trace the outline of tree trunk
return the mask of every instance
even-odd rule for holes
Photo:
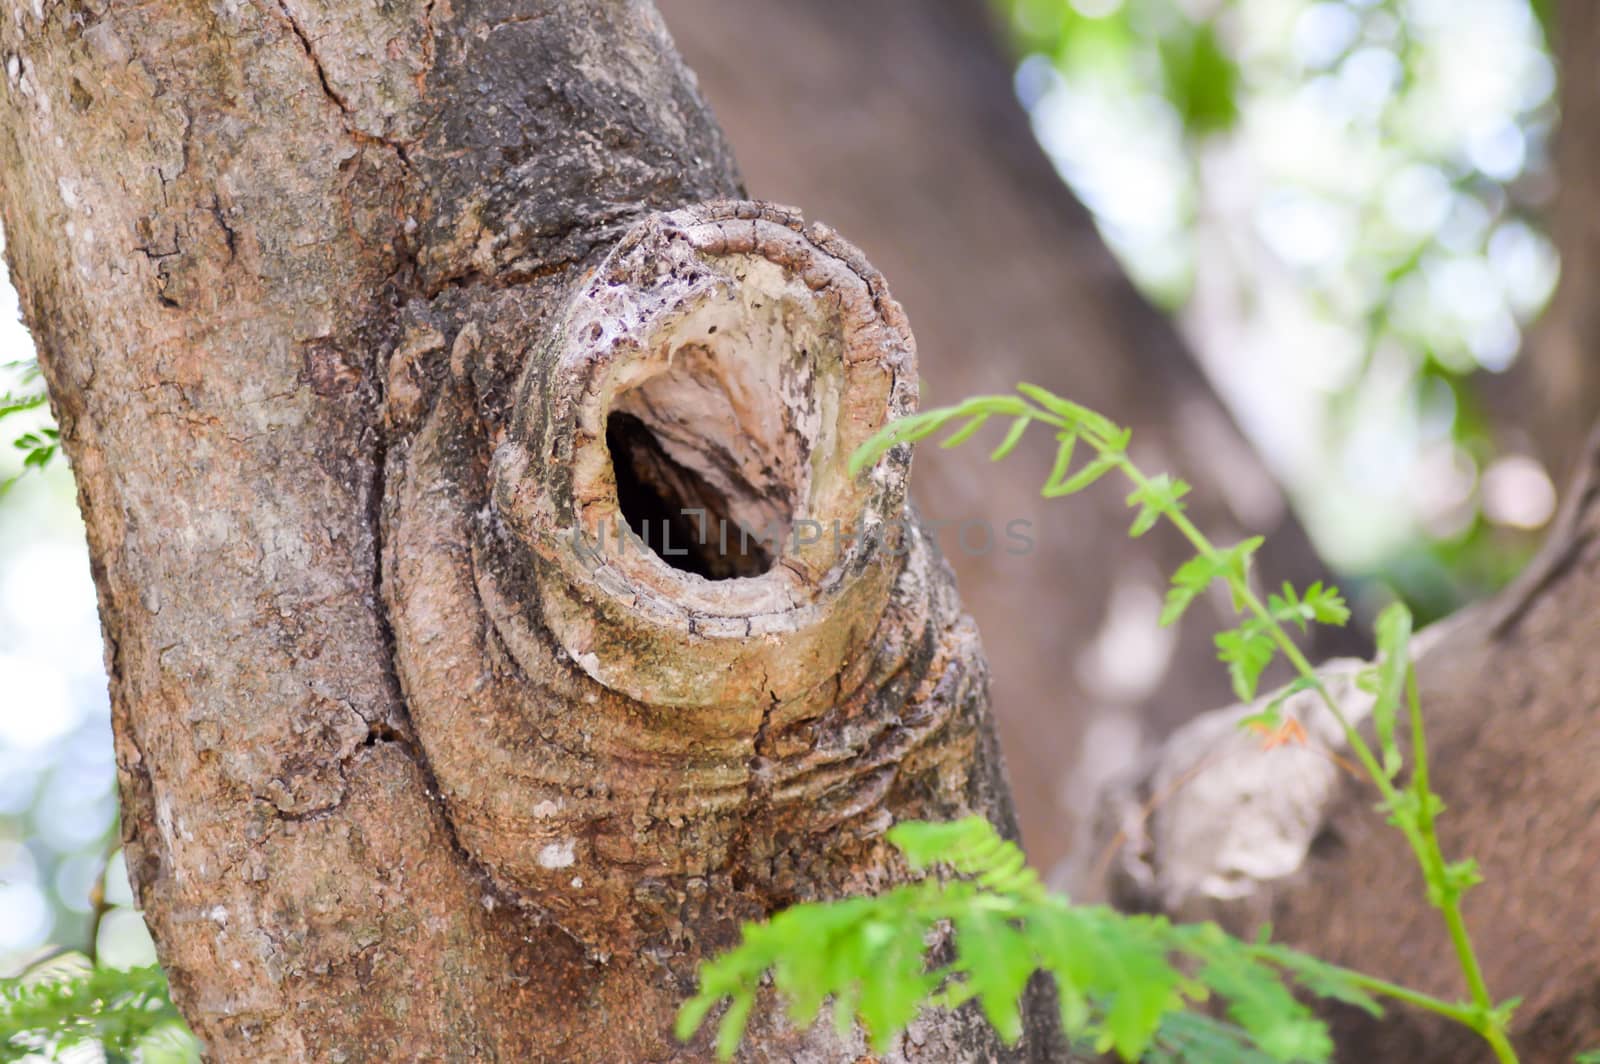
[[[1014,63],[983,0],[662,0],[661,9],[715,111],[739,149],[742,170],[758,196],[799,204],[850,234],[890,277],[916,325],[929,402],[947,402],[1028,380],[1053,388],[1134,426],[1141,459],[1195,483],[1198,520],[1224,541],[1270,532],[1261,568],[1267,581],[1306,584],[1326,576],[1273,480],[1213,394],[1168,317],[1139,297],[1038,144],[1013,89]],[[1052,454],[1027,447],[997,467],[975,446],[928,456],[918,464],[918,497],[928,517],[948,523],[941,537],[993,664],[995,708],[1029,856],[1061,879],[1098,783],[1195,712],[1225,700],[1229,689],[1209,636],[1217,620],[1199,609],[1173,632],[1155,627],[1167,576],[1193,553],[1180,537],[1162,532],[1131,543],[1121,495],[1106,491],[1070,508],[1038,497]],[[1004,540],[981,553],[975,521],[1001,531],[1011,519],[1027,521],[1036,547],[1025,555],[1007,554]],[[1322,653],[1364,652],[1364,644],[1327,633]]]
[[[1600,369],[1594,354],[1600,347],[1600,313],[1587,280],[1600,275],[1600,191],[1592,177],[1600,165],[1600,78],[1594,73],[1600,54],[1600,7],[1575,1],[1557,4],[1555,46],[1560,64],[1560,124],[1556,145],[1556,167],[1559,179],[1549,225],[1560,252],[1562,282],[1533,334],[1517,376],[1526,377],[1530,393],[1520,405],[1523,410],[1540,412],[1527,426],[1551,470],[1564,476],[1581,455],[1586,431],[1600,414]]]
[[[882,833],[898,817],[1011,816],[987,714],[977,638],[923,529],[904,511],[905,453],[856,481],[842,467],[852,447],[915,400],[912,338],[878,274],[847,243],[785,211],[744,204],[726,150],[649,4],[622,0],[404,0],[379,7],[325,0],[137,4],[6,0],[0,13],[0,162],[10,261],[79,486],[106,639],[129,868],[181,1010],[217,1060],[661,1060],[706,1055],[671,1042],[670,1021],[700,958],[733,943],[740,923],[797,900],[876,888],[901,876]],[[1003,1055],[973,1010],[930,1017],[891,1057],[986,1060]],[[755,1018],[749,1059],[834,1060],[863,1052],[860,1037],[793,1031],[768,1006]],[[694,551],[661,522],[688,507],[756,527],[770,539],[725,552]],[[1021,1053],[1045,1051],[1042,1025]]]

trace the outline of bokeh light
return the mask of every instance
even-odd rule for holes
[[[1452,504],[1458,520],[1441,521],[1435,498],[1460,487],[1458,477],[1418,495],[1416,484],[1443,470],[1431,441],[1440,428],[1435,380],[1448,379],[1453,399],[1473,396],[1479,373],[1503,373],[1518,355],[1526,326],[1546,305],[1557,279],[1556,252],[1532,220],[1551,194],[1548,161],[1556,81],[1542,28],[1527,0],[1131,0],[1116,4],[1013,0],[1008,7],[1025,49],[1016,84],[1044,145],[1145,291],[1178,314],[1218,390],[1291,491],[1316,542],[1333,564],[1351,573],[1376,572],[1428,540],[1458,540],[1494,527],[1529,529],[1481,494],[1488,482],[1474,476],[1468,498]],[[1445,413],[1445,431],[1478,462],[1507,442],[1492,438],[1475,401],[1454,401]],[[1222,58],[1208,65],[1174,60],[1212,42]],[[1503,553],[1528,547],[1500,539],[1489,546]]]

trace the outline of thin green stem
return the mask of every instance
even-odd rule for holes
[[[1264,625],[1267,632],[1296,671],[1311,683],[1343,732],[1349,745],[1387,799],[1397,794],[1369,746],[1347,719],[1316,671],[1271,612],[1247,584],[1229,576],[1229,585],[1239,602]],[[1204,556],[1214,560],[1220,557],[1218,549],[1179,509],[1165,512],[1168,521]],[[1149,487],[1149,481],[1131,461],[1121,458],[1119,468],[1136,488]]]
[[[1484,1038],[1502,1064],[1515,1064],[1517,1059],[1487,987],[1460,908],[1460,891],[1448,885],[1448,872],[1435,830],[1421,711],[1414,669],[1407,665],[1407,691],[1413,735],[1413,786],[1419,810],[1415,825],[1398,821],[1423,871],[1442,915],[1472,998],[1471,1008],[1460,1006],[1358,973],[1350,973],[1370,989],[1465,1024]],[[1401,796],[1372,749],[1342,711],[1317,672],[1276,617],[1242,578],[1229,574],[1225,577],[1237,601],[1260,622],[1293,669],[1311,684],[1341,730],[1348,745],[1383,798],[1385,809],[1398,810]],[[1222,553],[1179,508],[1164,508],[1163,515],[1206,559],[1219,560]],[[1118,468],[1136,489],[1149,489],[1151,481],[1124,455],[1116,455]]]
[[[1360,973],[1348,973],[1371,991],[1450,1018],[1471,1028],[1488,1042],[1501,1064],[1515,1064],[1517,1058],[1506,1034],[1504,1013],[1495,1011],[1459,905],[1463,886],[1444,860],[1434,826],[1434,798],[1429,789],[1427,757],[1414,669],[1407,663],[1406,681],[1413,738],[1412,809],[1371,746],[1348,719],[1322,679],[1270,607],[1250,587],[1246,575],[1224,564],[1226,557],[1183,512],[1167,484],[1162,492],[1126,455],[1127,429],[1119,430],[1091,412],[1024,385],[1021,390],[1038,405],[1010,397],[990,397],[920,416],[926,420],[887,440],[885,446],[925,436],[958,415],[973,418],[945,443],[949,446],[969,438],[990,414],[1002,413],[1018,420],[994,458],[1005,454],[1032,420],[1056,427],[1060,440],[1085,439],[1096,449],[1102,469],[1115,468],[1128,479],[1147,508],[1166,518],[1223,576],[1243,614],[1248,615],[1320,699],[1338,725],[1349,748],[1383,798],[1382,806],[1407,840],[1428,882],[1430,902],[1440,909],[1471,994],[1471,1004],[1453,1004]],[[1092,481],[1092,469],[1066,479],[1070,450],[1063,448],[1046,491],[1068,494]],[[1135,532],[1148,526],[1142,518]]]
[[[1476,1021],[1472,1025],[1486,1038],[1501,1062],[1516,1060],[1483,975],[1481,966],[1467,930],[1460,902],[1462,890],[1448,882],[1448,875],[1436,830],[1436,821],[1429,780],[1429,766],[1416,672],[1408,667],[1406,693],[1413,734],[1413,788],[1418,801],[1417,828],[1433,866],[1428,878],[1439,885],[1437,900],[1475,1007]]]
[[[1417,1008],[1437,1014],[1468,1027],[1476,1028],[1475,1011],[1462,1005],[1449,1002],[1361,972],[1341,968],[1341,973],[1353,983],[1371,992]]]

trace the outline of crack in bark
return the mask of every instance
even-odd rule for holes
[[[312,39],[290,9],[286,0],[276,0],[277,5],[312,66],[323,94],[337,109],[347,134],[358,144],[374,143],[392,150],[403,168],[409,171],[410,163],[405,142],[379,134],[366,132],[356,125],[356,114],[347,101],[333,86],[325,66],[315,48]]]
[[[756,887],[766,877],[750,866],[753,846],[752,827],[770,806],[772,782],[766,771],[768,764],[769,730],[773,714],[780,707],[777,695],[768,690],[768,701],[763,707],[762,716],[752,740],[752,753],[746,764],[748,776],[746,782],[745,803],[736,833],[728,843],[725,869],[737,890],[745,891]],[[767,912],[775,911],[781,904],[778,900],[766,899]],[[761,687],[767,686],[765,676]]]
[[[507,26],[543,21],[552,13],[548,10],[518,15],[492,22],[487,28],[487,33],[492,33]],[[431,15],[433,5],[431,1],[426,11]]]
[[[324,95],[348,118],[353,114],[347,103],[332,87],[324,67],[313,46],[311,39],[289,8],[285,0],[277,0],[277,5],[313,66]]]
[[[236,232],[232,226],[228,224],[218,196],[214,192],[209,210],[223,232],[225,242],[228,252],[228,259],[230,263],[236,258],[237,250],[237,239]]]

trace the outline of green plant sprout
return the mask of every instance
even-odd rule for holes
[[[1127,457],[1131,432],[1092,410],[1025,383],[1015,395],[984,396],[899,419],[852,455],[851,475],[859,475],[889,451],[954,427],[941,446],[960,446],[996,417],[1012,422],[991,460],[1010,455],[1034,423],[1054,429],[1058,452],[1042,493],[1047,499],[1075,494],[1113,472],[1129,482],[1134,538],[1167,520],[1198,552],[1175,572],[1160,622],[1171,625],[1213,581],[1226,585],[1241,623],[1214,638],[1240,701],[1254,700],[1262,673],[1280,653],[1298,675],[1241,725],[1267,733],[1271,742],[1304,735],[1297,721],[1283,717],[1283,702],[1295,691],[1315,690],[1380,797],[1379,808],[1405,836],[1423,873],[1429,903],[1442,913],[1470,998],[1455,1003],[1332,965],[1266,941],[1246,945],[1212,925],[1172,925],[1161,919],[1077,906],[1043,888],[1018,851],[980,820],[944,825],[903,822],[888,834],[914,872],[942,866],[958,878],[930,876],[877,896],[794,906],[763,924],[746,924],[739,947],[703,965],[698,992],[680,1011],[677,1034],[688,1039],[720,1001],[731,1000],[717,1033],[717,1052],[724,1061],[734,1055],[767,972],[797,1025],[810,1024],[830,997],[841,1033],[858,1021],[877,1050],[885,1049],[925,1007],[951,1008],[975,997],[988,1021],[1008,1044],[1021,1037],[1020,998],[1035,970],[1054,977],[1067,1035],[1130,1061],[1142,1058],[1219,1062],[1246,1059],[1241,1044],[1274,1061],[1326,1061],[1334,1049],[1326,1028],[1284,985],[1288,978],[1310,993],[1380,1012],[1380,997],[1438,1014],[1477,1032],[1502,1064],[1518,1060],[1507,1033],[1516,1001],[1494,1002],[1461,915],[1461,898],[1480,878],[1475,861],[1447,862],[1434,829],[1444,802],[1432,791],[1416,677],[1408,650],[1413,620],[1402,603],[1387,607],[1377,620],[1378,665],[1361,673],[1361,687],[1374,695],[1372,745],[1350,722],[1288,631],[1313,624],[1344,625],[1351,613],[1336,589],[1317,584],[1298,594],[1290,585],[1263,600],[1250,585],[1250,560],[1263,541],[1259,536],[1223,549],[1206,537],[1183,512],[1189,486],[1164,474],[1149,476]],[[925,954],[949,927],[955,960],[931,967]],[[1222,1000],[1231,1026],[1188,1010],[1213,994]],[[1399,781],[1405,762],[1397,736],[1403,705],[1409,712],[1410,780]],[[1079,443],[1094,453],[1074,470]]]

